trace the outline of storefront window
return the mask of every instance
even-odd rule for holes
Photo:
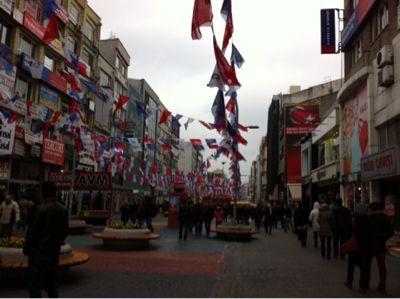
[[[40,181],[40,163],[34,161],[14,160],[12,162],[11,173],[11,177],[12,179],[23,180]]]

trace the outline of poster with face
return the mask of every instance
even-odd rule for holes
[[[367,91],[367,86],[363,85],[358,91],[355,97],[349,100],[344,104],[342,116],[343,132],[343,150],[344,168],[343,170],[345,175],[360,171],[360,159],[368,154],[368,114]]]

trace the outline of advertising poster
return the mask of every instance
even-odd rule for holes
[[[0,156],[5,155],[10,155],[12,152],[14,145],[15,134],[16,124],[14,121],[12,124],[6,124],[0,125]]]
[[[300,142],[301,138],[315,128],[319,123],[319,105],[300,104],[300,105],[286,106],[286,154],[287,176],[287,183],[301,183],[301,146]]]
[[[45,138],[43,141],[42,160],[42,162],[47,163],[58,165],[62,166],[64,163],[64,157],[65,145],[62,141]]]
[[[51,109],[55,111],[59,110],[59,98],[58,94],[45,86],[41,86],[40,91],[40,103]]]
[[[368,155],[368,114],[367,91],[366,84],[357,93],[356,97],[346,102],[343,107],[343,117],[342,121],[343,127],[343,152],[344,166],[343,173],[346,175],[360,171],[360,164],[361,158]]]

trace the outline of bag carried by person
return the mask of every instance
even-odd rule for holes
[[[356,239],[353,237],[349,239],[349,240],[342,244],[341,248],[344,253],[354,253],[358,251],[358,247]]]

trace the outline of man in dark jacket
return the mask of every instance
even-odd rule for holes
[[[393,236],[394,230],[388,216],[383,213],[384,207],[382,202],[374,202],[369,205],[369,216],[371,232],[371,240],[372,258],[376,257],[379,273],[379,283],[377,291],[382,293],[386,293],[386,271],[385,258],[387,249],[386,245],[386,241]]]
[[[336,200],[336,204],[332,211],[333,211],[333,215],[335,220],[335,226],[333,229],[333,247],[334,257],[338,257],[340,252],[340,256],[343,260],[345,256],[341,249],[341,245],[350,238],[350,234],[349,229],[351,218],[350,212],[347,208],[343,206],[343,200],[340,198]]]
[[[187,238],[187,234],[189,229],[190,223],[190,213],[188,204],[186,200],[182,200],[179,205],[178,210],[179,230],[179,239],[181,240],[183,235],[183,239],[186,240]]]
[[[25,244],[23,250],[24,254],[28,257],[28,274],[27,272],[29,292],[30,297],[41,297],[41,289],[45,289],[49,297],[58,297],[58,291],[55,282],[55,276],[59,261],[60,249],[65,240],[68,230],[68,211],[56,201],[56,187],[50,183],[44,183],[42,186],[43,203],[37,207],[34,213],[32,221],[27,230],[25,240]]]

